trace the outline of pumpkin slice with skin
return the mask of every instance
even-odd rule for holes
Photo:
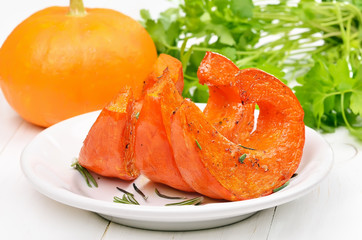
[[[204,113],[206,117],[220,133],[230,140],[237,143],[244,144],[244,140],[250,135],[254,127],[254,115],[255,105],[254,103],[246,104],[241,104],[239,90],[236,85],[236,76],[240,70],[234,63],[225,57],[219,54],[211,52],[207,52],[199,67],[197,74],[200,84],[206,84],[209,89],[209,97]]]
[[[182,63],[177,59],[169,55],[165,54],[160,54],[154,64],[152,72],[149,74],[144,82],[143,87],[142,94],[140,98],[135,102],[135,115],[138,115],[141,110],[143,102],[143,98],[147,92],[148,89],[152,88],[153,85],[157,83],[162,75],[164,70],[167,68],[168,70],[169,77],[175,85],[179,93],[182,94],[183,89],[184,85]]]
[[[174,111],[182,103],[183,99],[176,88],[172,80],[173,76],[167,68],[163,73],[159,80],[152,88],[148,90],[143,100],[143,105],[136,124],[136,142],[135,147],[136,161],[136,165],[143,175],[152,181],[165,184],[176,189],[191,192],[195,191],[183,180],[174,160],[172,147],[170,143],[170,118]]]
[[[217,131],[193,102],[185,100],[172,118],[171,125],[171,141],[173,145],[175,160],[181,174],[188,184],[197,192],[209,197],[217,199],[224,199],[233,201],[240,200],[262,195],[254,190],[248,182],[248,178],[251,172],[256,170],[256,165],[252,166],[252,162],[256,157],[259,152],[245,149],[230,141]],[[244,154],[248,154],[241,164],[239,159]]]
[[[143,94],[155,84],[158,82],[158,78],[162,76],[165,69],[168,68],[169,72],[169,77],[174,83],[176,88],[181,95],[184,87],[183,74],[182,63],[177,59],[169,55],[165,54],[160,54],[157,59],[153,66],[153,70],[152,71],[148,76],[144,83],[143,90]]]
[[[91,128],[84,142],[80,152],[78,162],[79,160],[80,165],[100,175],[107,177],[113,177],[125,180],[133,180],[139,176],[139,170],[135,167],[134,150],[134,132],[135,120],[132,114],[134,105],[134,100],[132,92],[130,88],[126,88],[121,90],[115,98],[104,108]]]
[[[240,103],[245,104],[259,104],[260,113],[256,130],[245,141],[256,150],[247,149],[240,145],[230,141],[217,131],[201,112],[196,105],[189,101],[185,101],[172,117],[171,132],[171,139],[176,163],[185,181],[196,191],[210,197],[234,201],[260,197],[270,194],[277,188],[286,183],[295,172],[299,165],[301,159],[304,143],[304,126],[303,119],[304,113],[297,99],[290,89],[274,77],[258,69],[246,69],[239,72],[236,77],[236,85],[239,89],[240,95]]]

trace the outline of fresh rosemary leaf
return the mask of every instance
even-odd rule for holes
[[[117,187],[116,187],[119,191],[124,192],[122,193],[133,195],[133,194],[121,188]]]
[[[277,192],[283,189],[287,186],[289,185],[289,181],[286,182],[286,183],[281,186],[277,188],[273,189],[273,193]]]
[[[237,146],[239,146],[245,149],[252,150],[256,150],[256,149],[244,146],[240,144]]]
[[[138,119],[139,117],[140,112],[138,112],[135,114],[135,118]]]
[[[120,198],[116,196],[114,196],[114,198],[113,202],[118,203],[127,204],[136,205],[140,205],[136,199],[135,199],[133,194],[129,194],[125,193],[122,198]]]
[[[88,187],[92,187],[92,185],[93,183],[93,186],[98,187],[98,185],[94,178],[93,177],[86,168],[82,167],[79,163],[77,159],[71,164],[71,168],[72,167],[78,171],[83,177],[85,180],[88,186]]]
[[[159,191],[156,187],[155,190],[155,192],[159,197],[169,199],[185,199],[185,197],[172,196],[168,196],[161,193]]]
[[[201,151],[202,149],[202,147],[201,146],[197,140],[196,138],[195,140],[196,144]]]
[[[142,196],[144,200],[147,200],[148,197],[137,187],[135,183],[133,183],[133,186],[136,192]]]
[[[247,155],[244,153],[244,154],[240,156],[238,160],[239,160],[240,163],[244,163],[244,161]]]
[[[173,203],[166,204],[165,206],[175,206],[192,205],[198,205],[202,203],[204,199],[201,195],[200,197],[198,197],[186,200],[181,202]]]
[[[85,175],[86,175],[88,180],[90,180],[91,183],[96,187],[98,187],[98,185],[94,178],[93,177],[86,168],[85,168],[81,166],[81,167],[84,171]]]

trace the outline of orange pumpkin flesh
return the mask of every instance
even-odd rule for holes
[[[148,80],[151,84],[144,88],[144,96],[137,101],[142,108],[135,129],[135,142],[136,168],[152,181],[159,182],[184,191],[195,191],[212,198],[234,201],[260,197],[271,194],[273,190],[285,184],[296,170],[300,162],[304,144],[304,134],[303,111],[293,92],[276,78],[258,69],[237,70],[231,61],[219,55],[208,53],[201,65],[198,74],[201,82],[208,85],[210,90],[214,90],[214,95],[210,94],[210,99],[204,115],[195,104],[187,100],[183,100],[175,86],[178,78],[176,73],[178,68],[166,67],[162,75],[152,74]],[[136,111],[129,107],[125,115],[118,120],[122,126],[135,126],[131,120]],[[256,131],[252,131],[250,123],[253,123],[255,103],[259,106],[260,110]],[[226,117],[232,120],[227,124],[220,126],[217,121]],[[109,123],[105,120],[100,120],[100,129],[106,130]],[[126,158],[118,157],[120,164],[133,164]],[[153,68],[164,67],[161,60]],[[111,110],[121,109],[117,105],[112,104]],[[132,137],[129,132],[120,136]],[[130,103],[127,96],[122,103]],[[101,152],[100,156],[107,156],[106,152]],[[226,109],[226,114],[219,111]],[[98,145],[93,143],[92,148]]]
[[[176,88],[181,95],[184,87],[183,74],[182,63],[177,59],[169,55],[165,54],[160,54],[157,59],[153,67],[152,71],[147,78],[144,85],[143,90],[144,93],[149,89],[157,82],[159,77],[161,77],[163,73],[166,68],[169,70],[168,73],[170,77],[174,83]]]
[[[250,104],[258,104],[260,108],[260,114],[258,119],[257,128],[251,135],[244,140],[248,146],[257,150],[247,149],[230,141],[217,131],[196,106],[191,102],[185,100],[173,117],[171,127],[171,139],[176,163],[185,181],[198,192],[210,197],[226,199],[231,201],[248,199],[268,195],[276,188],[281,186],[290,179],[300,163],[305,139],[304,134],[303,111],[297,99],[290,89],[274,77],[258,69],[247,69],[238,72],[235,84],[240,94],[240,101],[243,105]],[[211,74],[212,79],[217,79],[219,74]],[[239,158],[246,153],[246,158],[240,162]],[[219,64],[213,64],[214,67],[223,66]]]
[[[273,76],[266,73],[258,69],[246,69],[240,71],[237,77],[237,85],[239,89],[243,89],[241,92],[241,101],[246,104],[251,103],[257,103],[260,109],[258,119],[257,128],[246,141],[255,148],[260,149],[271,149],[282,156],[285,152],[285,158],[296,159],[300,160],[304,144],[305,136],[305,127],[303,122],[304,112],[296,97],[289,88]],[[295,171],[298,164],[294,164]],[[287,175],[291,175],[289,172]]]
[[[238,161],[238,157],[247,151],[236,152],[237,146],[224,137],[207,121],[205,117],[195,104],[186,99],[172,118],[171,131],[171,142],[173,146],[175,161],[185,181],[197,192],[212,198],[218,199],[239,200],[232,192],[223,185],[224,180],[234,185],[234,188],[241,188],[248,185],[245,177],[245,173],[237,169],[243,167]]]
[[[84,167],[102,176],[119,178],[125,180],[133,180],[139,176],[139,170],[135,167],[134,160],[134,119],[133,115],[134,98],[130,89],[125,89],[120,92],[101,112],[97,119],[91,128],[85,140],[82,148],[80,152],[78,162]]]
[[[87,14],[79,16],[68,15],[68,7],[49,7],[32,15],[15,28],[5,41],[0,51],[0,85],[5,96],[10,105],[26,120],[35,124],[46,127],[72,116],[103,108],[123,86],[131,87],[136,98],[140,97],[144,80],[151,71],[157,55],[153,41],[144,28],[136,21],[116,11],[108,9],[86,9]]]
[[[230,140],[237,143],[243,144],[243,140],[249,136],[254,126],[254,116],[255,104],[242,104],[240,100],[240,95],[239,90],[236,86],[236,76],[240,71],[238,67],[224,56],[211,52],[207,52],[199,67],[197,74],[200,83],[208,85],[209,89],[209,97],[204,113],[206,117],[220,133]]]
[[[140,112],[142,107],[144,97],[148,90],[158,82],[160,77],[162,76],[165,69],[168,69],[168,78],[170,78],[174,84],[179,93],[182,94],[184,83],[182,66],[181,62],[177,59],[169,55],[165,54],[160,54],[154,64],[151,73],[147,77],[143,84],[143,88],[141,97],[136,101],[135,106],[135,112],[136,114]]]
[[[178,169],[174,160],[172,147],[170,143],[170,117],[175,110],[181,103],[183,99],[176,88],[172,79],[172,75],[167,68],[152,89],[149,89],[143,100],[143,105],[136,124],[136,142],[135,147],[136,161],[136,165],[143,175],[152,181],[166,184],[177,189],[190,192],[194,191],[183,179]]]

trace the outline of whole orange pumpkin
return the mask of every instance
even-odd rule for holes
[[[131,18],[116,11],[108,9],[84,9],[82,0],[70,0],[70,7],[52,7],[39,11],[28,18],[15,28],[5,41],[0,51],[0,85],[5,96],[10,105],[26,120],[35,124],[46,127],[73,116],[102,108],[110,101],[123,86],[127,85],[131,87],[136,98],[141,94],[143,82],[151,70],[157,56],[156,48],[151,38],[144,28],[136,21]]]

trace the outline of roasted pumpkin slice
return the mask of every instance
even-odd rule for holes
[[[181,174],[189,185],[198,192],[209,197],[219,199],[223,199],[235,201],[259,196],[265,193],[264,184],[256,187],[254,183],[249,184],[249,182],[257,172],[265,173],[265,170],[252,163],[258,159],[254,156],[261,155],[258,151],[245,149],[230,141],[217,131],[193,102],[185,100],[181,107],[177,110],[172,119],[171,130],[171,141],[173,145],[175,160]],[[239,160],[244,154],[246,154],[246,158]]]
[[[217,130],[230,140],[234,142],[241,143],[250,135],[254,127],[254,117],[255,105],[254,103],[246,104],[242,104],[240,100],[240,92],[236,85],[236,76],[240,70],[234,63],[225,57],[219,54],[211,52],[207,52],[201,63],[197,73],[200,83],[208,85],[209,91],[209,98],[204,111],[205,116],[213,125]]]
[[[176,88],[181,95],[184,87],[183,72],[182,63],[177,59],[169,55],[165,54],[160,54],[154,64],[152,72],[149,75],[145,81],[143,89],[144,94],[148,89],[150,89],[156,83],[157,83],[159,78],[163,75],[163,71],[167,68],[169,73],[169,77],[175,85]]]
[[[84,142],[80,152],[78,162],[84,167],[102,176],[119,178],[125,180],[133,180],[139,176],[139,170],[135,167],[134,148],[134,132],[135,120],[133,116],[134,99],[131,89],[127,88],[121,91],[101,112],[97,119],[91,128]]]
[[[136,161],[136,165],[143,175],[152,181],[162,183],[179,190],[188,191],[194,191],[183,179],[178,169],[174,160],[172,147],[170,143],[170,117],[176,109],[182,103],[183,99],[176,88],[172,80],[173,77],[167,68],[158,81],[152,88],[148,90],[143,100],[143,105],[136,124],[136,142],[135,147]]]
[[[304,134],[303,111],[297,99],[290,89],[274,77],[258,69],[248,69],[240,71],[236,77],[236,86],[239,88],[241,104],[258,104],[260,111],[256,130],[249,137],[244,140],[252,148],[231,142],[224,136],[209,122],[196,105],[189,101],[185,101],[172,117],[171,132],[171,142],[173,146],[175,161],[185,181],[196,191],[210,197],[234,201],[259,197],[271,194],[273,190],[285,184],[295,172],[300,162],[304,144]]]
[[[150,89],[158,82],[160,77],[162,76],[165,69],[168,69],[168,78],[171,79],[179,93],[182,94],[183,89],[184,85],[183,75],[183,71],[181,62],[177,59],[169,55],[165,54],[160,54],[157,59],[153,66],[153,69],[144,82],[142,94],[140,98],[136,100],[134,110],[134,115],[138,115],[140,113],[143,103],[143,99],[149,89]]]
[[[255,103],[259,105],[259,114],[257,122],[257,126],[255,130],[245,142],[254,148],[267,150],[273,152],[282,158],[289,158],[282,160],[286,163],[290,160],[289,167],[295,171],[301,158],[305,139],[305,126],[303,120],[304,116],[304,112],[298,100],[292,91],[288,87],[275,77],[259,69],[249,68],[240,71],[237,77],[237,85],[240,91],[241,102],[244,104]],[[294,174],[289,172],[286,176]]]

